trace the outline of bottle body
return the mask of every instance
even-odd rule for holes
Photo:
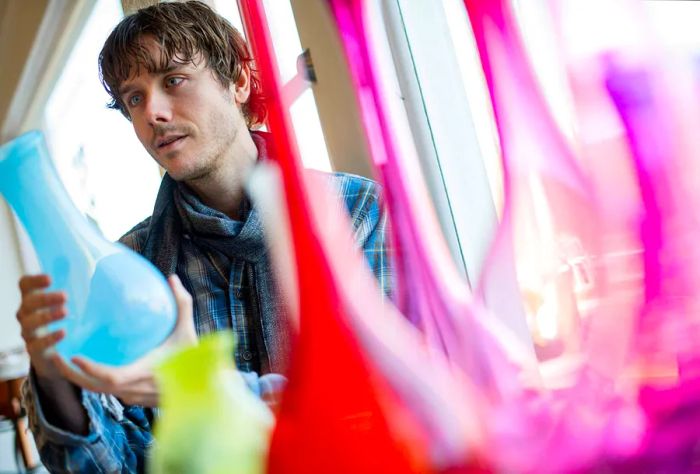
[[[85,219],[73,204],[53,168],[43,136],[38,132],[29,132],[0,147],[0,193],[6,200],[26,230],[33,245],[43,271],[52,277],[51,290],[63,290],[68,294],[67,317],[48,326],[48,330],[65,329],[66,337],[56,346],[56,350],[67,359],[78,354],[103,364],[122,365],[134,361],[164,341],[174,327],[176,316],[174,299],[163,277],[153,265],[124,246],[106,241],[95,227]]]
[[[205,474],[261,474],[265,472],[269,440],[273,423],[273,415],[264,403],[253,395],[233,365],[233,335],[229,332],[220,332],[203,337],[197,346],[190,347],[172,356],[159,367],[157,376],[161,392],[161,417],[156,424],[154,432],[156,443],[148,471],[154,474],[200,473]]]

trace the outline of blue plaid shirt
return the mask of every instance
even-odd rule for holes
[[[52,472],[144,472],[147,452],[153,442],[151,431],[153,416],[152,410],[137,406],[125,406],[113,396],[82,391],[83,404],[90,418],[89,433],[85,436],[73,434],[48,423],[36,395],[35,382],[31,377],[22,389],[30,424],[43,463]],[[234,330],[238,340],[236,362],[252,391],[271,405],[279,402],[279,395],[284,385],[284,377],[278,374],[257,375],[258,371],[265,372],[263,346],[255,319],[255,297],[250,294],[251,283],[242,263],[217,252],[204,252],[191,239],[185,238],[182,242],[177,272],[193,295],[196,328],[199,334],[220,330]],[[386,216],[379,204],[377,185],[372,181],[356,176],[338,173],[329,176],[349,212],[357,245],[363,249],[367,261],[383,291],[389,295],[392,282],[386,238]],[[121,240],[137,251],[141,251],[139,232],[145,225],[139,225]]]

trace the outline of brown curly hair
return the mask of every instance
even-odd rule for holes
[[[119,95],[119,88],[122,83],[142,67],[149,71],[164,69],[172,59],[182,63],[194,63],[200,53],[219,82],[225,87],[238,80],[244,67],[250,71],[250,94],[248,100],[241,108],[249,128],[263,123],[267,114],[260,81],[254,68],[254,61],[242,36],[233,26],[204,3],[194,1],[161,3],[140,10],[122,19],[106,40],[99,56],[100,81],[112,99],[108,106],[121,111],[124,116],[130,119],[127,108]],[[144,35],[153,37],[158,43],[162,54],[157,65],[142,43]]]

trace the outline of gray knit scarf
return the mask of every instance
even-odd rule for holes
[[[250,205],[250,200],[246,198],[241,207],[241,220],[237,221],[204,205],[190,189],[166,175],[163,179],[158,195],[148,234],[142,254],[167,276],[176,272],[182,237],[185,233],[191,233],[195,238],[197,244],[212,248],[233,260],[244,260],[250,278],[252,295],[258,305],[263,339],[267,352],[271,372],[284,373],[288,364],[291,331],[277,292],[261,222],[257,210]],[[252,135],[258,149],[259,159],[268,159],[265,135],[257,132]]]

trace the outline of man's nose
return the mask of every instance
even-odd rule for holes
[[[165,94],[160,91],[155,91],[148,95],[146,100],[145,107],[146,116],[150,125],[154,126],[165,123],[170,122],[172,118],[172,109],[170,101],[166,94]]]

